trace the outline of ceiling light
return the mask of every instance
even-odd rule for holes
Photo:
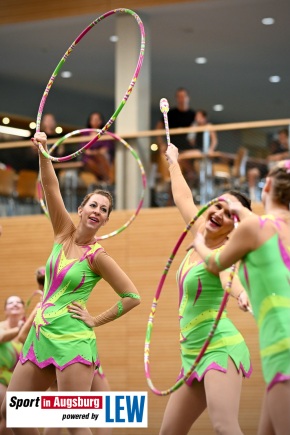
[[[35,129],[36,128],[36,124],[33,120],[33,122],[30,122],[29,127],[31,129]]]
[[[216,111],[222,111],[224,110],[224,106],[221,104],[217,104],[213,106],[213,110]]]
[[[152,151],[157,151],[158,149],[158,145],[154,143],[150,145],[152,146],[150,147]]]
[[[56,133],[58,134],[62,133],[63,129],[62,127],[58,126],[57,126],[55,130]]]
[[[281,77],[277,75],[274,75],[269,77],[269,81],[272,83],[279,83],[281,81]]]
[[[203,57],[197,57],[195,60],[196,63],[199,64],[203,64],[207,63],[207,58]]]
[[[6,117],[5,116],[2,120],[2,123],[6,125],[10,123],[10,118]]]
[[[70,71],[65,71],[61,72],[61,77],[64,78],[71,78],[72,76],[72,72]]]
[[[266,17],[268,18],[264,18],[260,21],[262,21],[262,24],[267,25],[273,25],[275,22],[274,18],[270,17]]]
[[[16,128],[5,126],[0,126],[0,133],[8,134],[10,135],[14,135],[22,137],[29,137],[31,136],[31,132],[28,130]]]
[[[114,43],[118,41],[118,36],[117,35],[113,35],[112,36],[111,35],[109,39],[111,42],[115,42]]]

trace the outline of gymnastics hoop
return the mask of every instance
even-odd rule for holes
[[[36,142],[42,154],[47,158],[55,162],[64,162],[72,159],[80,155],[83,151],[91,146],[106,132],[116,119],[123,108],[131,93],[135,85],[141,69],[144,57],[145,45],[145,33],[144,26],[139,16],[132,10],[123,8],[119,8],[107,12],[99,17],[86,27],[70,46],[61,59],[54,71],[47,85],[41,100],[38,111],[36,123],[36,132],[40,132],[40,125],[44,107],[50,90],[56,77],[61,69],[64,63],[75,47],[92,28],[102,20],[116,13],[126,13],[132,15],[138,23],[141,36],[141,46],[137,65],[129,86],[121,102],[111,117],[100,131],[97,136],[90,141],[79,150],[70,155],[64,156],[59,158],[50,156],[39,142]]]
[[[162,112],[164,120],[165,129],[167,141],[167,144],[169,147],[170,143],[170,138],[169,127],[168,116],[167,114],[169,110],[169,104],[166,98],[162,98],[160,101],[160,111]]]
[[[157,288],[152,304],[147,326],[144,351],[144,362],[145,374],[148,385],[152,392],[160,396],[165,396],[170,394],[182,386],[191,375],[197,366],[209,345],[214,334],[224,309],[225,309],[229,296],[235,271],[235,265],[232,265],[229,277],[221,304],[210,331],[200,351],[188,372],[172,386],[165,390],[159,390],[154,386],[150,376],[150,364],[149,360],[151,339],[153,324],[157,306],[165,280],[177,252],[182,242],[192,226],[197,220],[209,207],[218,202],[223,201],[230,202],[221,196],[213,199],[203,206],[197,214],[187,225],[183,231],[176,244],[167,262]]]
[[[145,171],[142,163],[137,152],[123,139],[121,137],[114,133],[107,131],[106,134],[119,141],[127,148],[136,160],[138,164],[141,174],[142,184],[142,188],[138,205],[136,209],[129,219],[122,226],[116,230],[108,234],[97,237],[97,240],[103,240],[114,236],[121,233],[123,231],[134,221],[143,205],[145,193],[147,185],[147,179]],[[50,148],[49,153],[51,153],[55,148],[63,143],[67,139],[78,134],[95,132],[98,133],[102,130],[96,129],[87,128],[85,129],[76,130],[67,134],[61,138]],[[49,217],[49,213],[44,201],[40,179],[38,179],[38,183],[37,188],[39,201],[42,208],[47,217]],[[97,145],[101,147],[102,145],[102,141],[99,141]]]

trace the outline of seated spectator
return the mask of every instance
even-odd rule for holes
[[[82,154],[82,160],[84,164],[84,170],[93,173],[96,177],[98,182],[109,184],[114,184],[114,144],[112,140],[99,140],[89,148],[85,150]],[[99,112],[92,112],[89,116],[87,124],[87,128],[99,129],[103,128],[104,124],[104,120],[103,115]],[[95,137],[97,133],[91,132],[91,138]]]
[[[192,147],[193,149],[197,149],[203,152],[204,151],[209,153],[214,152],[216,148],[218,143],[217,135],[215,131],[210,131],[210,137],[209,146],[208,150],[204,150],[204,132],[192,132],[187,135],[187,139]],[[208,116],[206,110],[198,110],[196,113],[194,123],[191,125],[194,127],[200,127],[204,126],[211,125],[208,120]]]
[[[274,140],[268,145],[269,153],[267,159],[267,164],[263,165],[258,165],[254,167],[248,169],[247,174],[247,178],[249,189],[249,195],[251,200],[255,201],[259,200],[258,185],[259,181],[263,178],[265,178],[270,168],[278,161],[290,158],[289,144],[289,140],[288,129],[284,128],[286,129],[281,129],[278,133],[278,140]]]

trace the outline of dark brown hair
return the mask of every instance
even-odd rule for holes
[[[240,203],[245,207],[251,211],[252,211],[251,204],[251,200],[244,194],[238,191],[234,190],[231,190],[227,192],[227,193],[237,198]]]
[[[35,273],[36,273],[36,280],[39,285],[44,286],[45,276],[45,268],[46,267],[42,266],[38,268]]]
[[[271,177],[272,181],[273,189],[273,196],[276,201],[281,204],[289,207],[290,201],[290,160],[281,161],[270,170],[267,177]]]

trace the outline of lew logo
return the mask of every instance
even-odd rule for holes
[[[114,397],[109,396],[105,396],[105,414],[106,422],[111,423],[115,422],[118,423],[142,423],[144,416],[144,410],[146,398],[145,395],[134,395],[117,395]]]

